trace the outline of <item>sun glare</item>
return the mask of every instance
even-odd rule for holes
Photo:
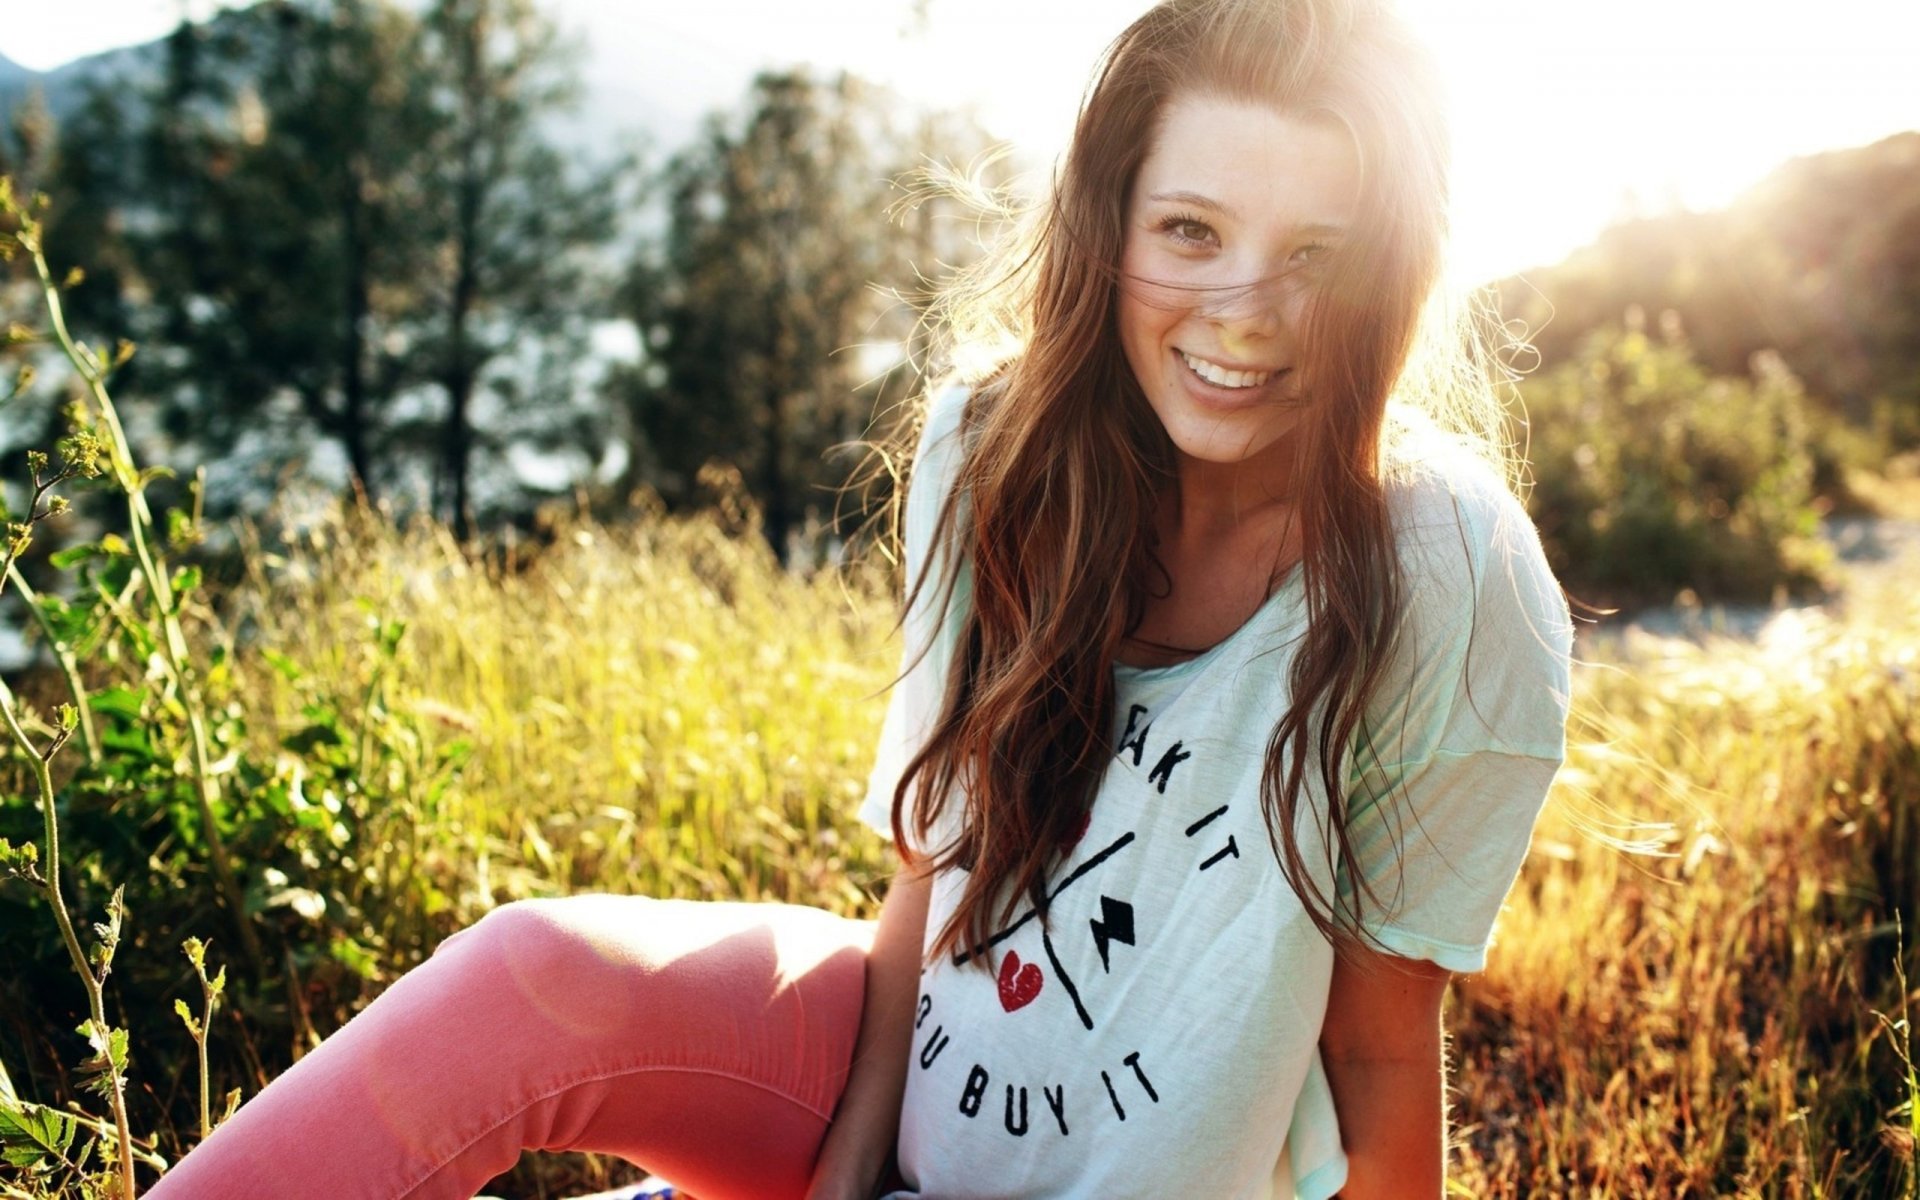
[[[1454,270],[1462,282],[1475,283],[1558,260],[1620,218],[1669,210],[1721,208],[1789,157],[1866,143],[1920,123],[1920,4],[1865,0],[1828,0],[1816,10],[1785,0],[1606,0],[1402,0],[1400,10],[1433,48],[1448,85],[1454,132]],[[1107,41],[1146,6],[1145,0],[932,0],[925,36],[893,42],[875,61],[890,60],[894,83],[915,96],[975,104],[989,128],[1019,144],[1022,158],[1041,175],[1066,142],[1088,70]]]
[[[1463,279],[1478,280],[1557,260],[1613,220],[1681,208],[1707,210],[1723,207],[1789,157],[1866,143],[1920,124],[1920,5],[1869,0],[1831,0],[1816,7],[1770,0],[1731,5],[1711,0],[1610,0],[1607,4],[1497,0],[1431,0],[1402,7],[1440,57],[1451,90],[1455,139],[1455,263]]]

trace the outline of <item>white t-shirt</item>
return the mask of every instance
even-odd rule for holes
[[[1298,569],[1237,632],[1196,658],[1154,670],[1116,665],[1115,756],[1098,791],[1088,827],[1049,875],[1047,928],[1024,902],[994,937],[995,974],[947,956],[923,972],[900,1129],[901,1197],[1089,1197],[1189,1195],[1256,1200],[1325,1200],[1346,1182],[1338,1116],[1317,1049],[1334,957],[1276,863],[1259,806],[1264,746],[1288,706],[1288,672],[1306,617]],[[1371,743],[1347,753],[1349,836],[1356,858],[1333,875],[1326,865],[1323,798],[1313,760],[1295,835],[1322,895],[1352,895],[1351,870],[1363,872],[1390,911],[1366,904],[1367,927],[1392,951],[1462,972],[1481,970],[1497,914],[1527,852],[1534,823],[1563,752],[1572,626],[1524,509],[1485,468],[1463,460],[1438,464],[1388,488],[1409,607],[1398,651],[1370,715]],[[898,775],[936,717],[970,580],[963,563],[950,608],[932,585],[906,617],[907,662],[933,643],[893,691],[861,819],[886,834]],[[909,583],[932,565],[934,521],[960,461],[963,389],[946,390],[933,403],[909,494],[905,534]],[[953,870],[934,879],[928,937],[953,913],[963,878]],[[952,833],[951,819],[934,832],[935,846]],[[1390,804],[1371,803],[1391,783]]]

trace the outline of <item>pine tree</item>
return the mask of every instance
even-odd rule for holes
[[[630,153],[579,178],[536,124],[543,115],[577,104],[577,89],[568,70],[575,56],[529,0],[437,0],[425,18],[420,58],[432,81],[439,126],[427,179],[429,203],[421,215],[437,247],[428,353],[445,406],[438,423],[434,502],[464,538],[474,517],[474,471],[483,454],[501,456],[510,442],[580,445],[598,431],[598,414],[577,404],[572,364],[585,356],[586,320],[606,302],[608,285],[597,278],[595,258],[617,233],[637,164]],[[543,351],[534,371],[515,377],[510,360],[532,348]]]
[[[370,497],[432,477],[443,482],[440,507],[467,532],[475,467],[513,443],[590,448],[605,440],[572,372],[594,307],[605,303],[590,269],[615,229],[630,158],[575,184],[572,163],[546,140],[541,123],[569,100],[568,63],[528,0],[446,0],[421,19],[388,0],[269,0],[172,33],[158,87],[126,99],[100,96],[70,144],[63,195],[110,209],[129,268],[113,292],[127,304],[113,333],[141,343],[122,385],[156,399],[174,453],[273,476],[290,466],[320,476],[322,447],[337,447],[349,485]],[[230,492],[216,510],[249,499]]]
[[[624,303],[641,332],[646,358],[617,385],[635,430],[630,482],[650,484],[672,504],[692,501],[699,467],[715,459],[736,467],[761,510],[765,535],[784,557],[792,534],[842,508],[836,494],[856,467],[855,454],[834,455],[867,435],[874,417],[912,381],[900,362],[878,369],[865,349],[911,344],[921,278],[938,274],[927,211],[899,229],[889,218],[899,176],[930,150],[923,140],[932,123],[902,132],[894,100],[848,74],[824,82],[798,70],[760,74],[752,83],[743,118],[710,118],[700,141],[671,160],[656,182],[667,203],[667,237],[631,268]],[[949,149],[966,152],[982,138],[968,126]]]

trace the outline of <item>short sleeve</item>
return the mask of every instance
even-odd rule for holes
[[[1400,486],[1394,499],[1396,532],[1405,581],[1403,622],[1393,656],[1349,762],[1346,804],[1351,860],[1341,864],[1336,880],[1337,901],[1350,914],[1363,877],[1379,900],[1358,896],[1363,926],[1394,954],[1430,960],[1457,973],[1483,970],[1499,911],[1528,852],[1534,826],[1564,753],[1570,682],[1571,624],[1563,593],[1548,567],[1536,532],[1519,501],[1489,473],[1477,467],[1451,478],[1427,477]]]
[[[967,389],[955,386],[937,393],[931,403],[911,472],[903,530],[907,596],[926,571],[935,571],[903,619],[902,674],[892,688],[864,800],[858,814],[862,822],[891,840],[893,800],[897,785],[909,762],[924,745],[939,714],[960,619],[970,595],[969,576],[963,563],[950,595],[943,585],[944,556],[934,542],[939,512],[957,476],[963,455],[961,428]],[[936,831],[935,844],[946,839]]]

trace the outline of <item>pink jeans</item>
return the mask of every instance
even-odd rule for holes
[[[612,1153],[662,1175],[701,1200],[801,1196],[848,1071],[861,1016],[871,925],[796,906],[666,901],[610,894],[508,903],[443,942],[431,957],[249,1102],[146,1194],[153,1200],[380,1200],[470,1197],[528,1148]]]

